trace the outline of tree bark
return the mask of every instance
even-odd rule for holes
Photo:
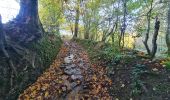
[[[150,20],[151,10],[150,10],[147,15],[147,22],[148,22],[146,36],[145,37],[145,41],[144,39],[143,43],[147,51],[148,55],[152,54],[151,53],[150,48],[149,50],[148,42],[150,30]]]
[[[126,26],[126,22],[127,18],[126,19],[127,13],[127,1],[126,0],[122,0],[123,2],[123,9],[124,13],[123,18],[123,23],[121,27],[121,34],[119,40],[119,45],[122,49],[124,46],[124,37],[127,25]],[[122,47],[121,44],[121,40],[122,42]]]
[[[22,33],[26,33],[28,35],[25,39],[25,42],[29,43],[30,42],[36,40],[38,40],[43,35],[44,31],[44,30],[40,21],[38,13],[38,0],[20,0],[20,10],[18,16],[16,18],[17,23],[19,23],[22,25],[19,27],[22,27],[21,31],[22,30],[21,34]],[[24,25],[24,29],[23,27]]]
[[[89,39],[90,26],[90,21],[87,22],[89,23],[83,23],[85,24],[84,27],[85,31],[84,35],[84,39]],[[87,18],[87,20],[88,20],[88,19]]]
[[[78,34],[78,29],[79,31],[78,25],[79,23],[80,11],[79,12],[80,8],[79,10],[80,5],[80,1],[78,0],[77,0],[78,4],[77,3],[76,13],[75,26],[74,34],[73,38],[77,38]]]
[[[170,56],[170,3],[168,3],[168,6],[169,8],[167,16],[168,20],[167,21],[168,23],[166,35],[166,42],[168,49],[168,53]]]
[[[0,14],[0,47],[4,46],[5,36],[3,31],[2,18]]]
[[[159,22],[158,17],[156,17],[155,26],[153,37],[152,42],[152,51],[151,58],[154,58],[157,50],[157,43],[156,43],[159,30],[160,26],[160,20]]]
[[[147,26],[147,30],[146,34],[145,39],[143,42],[144,45],[147,51],[148,55],[151,55],[151,52],[148,45],[149,34],[150,32],[150,28],[151,14],[153,9],[153,5],[152,4],[153,4],[153,0],[151,2],[151,3],[150,9],[147,14],[147,23],[148,21]]]
[[[0,16],[0,51],[2,51],[2,52],[6,58],[9,65],[16,76],[17,76],[17,72],[10,57],[8,53],[5,48],[5,35],[3,30],[2,19],[1,14]]]
[[[85,15],[84,15],[84,19],[83,22],[84,22],[84,30],[85,32],[84,32],[84,39],[89,39],[89,34],[90,34],[90,28],[92,28],[90,27],[91,26],[91,19],[90,18],[88,18],[88,15],[85,14],[88,14],[89,12],[85,11],[85,13],[84,13]],[[87,17],[87,18],[86,18]]]

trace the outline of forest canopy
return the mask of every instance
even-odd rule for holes
[[[55,31],[58,33],[60,32],[64,34],[73,35],[77,37],[82,38],[100,41],[111,42],[112,40],[112,43],[116,42],[120,45],[128,47],[137,49],[143,51],[151,52],[153,50],[146,50],[147,46],[144,40],[148,43],[149,47],[152,47],[152,39],[155,29],[155,23],[156,17],[160,23],[158,38],[158,53],[166,52],[166,43],[165,39],[167,31],[167,20],[168,4],[169,4],[167,0],[66,0],[68,1],[54,0],[51,1],[47,0],[40,0],[40,11],[39,11],[44,28],[48,31]],[[148,40],[147,37],[151,37]],[[144,46],[143,44],[144,41]]]

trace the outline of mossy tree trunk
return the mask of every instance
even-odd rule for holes
[[[27,43],[31,42],[35,40],[37,40],[41,38],[44,32],[44,30],[40,21],[38,13],[38,0],[20,0],[20,10],[18,16],[16,17],[16,21],[19,23],[21,23],[25,25],[25,27],[20,30],[24,30],[25,31],[21,33],[25,33],[29,35],[28,36],[27,39],[26,37],[24,41]]]
[[[5,24],[2,24],[0,19],[0,59],[3,61],[0,61],[0,69],[4,69],[6,72],[5,74],[1,74],[5,72],[2,70],[0,70],[1,77],[2,75],[4,79],[1,80],[1,83],[3,83],[3,89],[0,88],[0,99],[7,100],[15,100],[21,91],[34,81],[35,81],[37,77],[40,74],[44,67],[43,67],[41,59],[38,54],[40,51],[34,51],[32,45],[35,44],[40,45],[36,42],[41,39],[44,33],[44,30],[40,21],[38,13],[38,0],[20,0],[20,9],[19,13],[15,19]]]

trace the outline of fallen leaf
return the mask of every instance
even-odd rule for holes
[[[49,93],[47,90],[45,93],[45,97],[48,97]]]

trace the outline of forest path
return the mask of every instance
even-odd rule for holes
[[[107,77],[105,68],[97,65],[91,64],[87,54],[83,48],[74,42],[66,41],[65,41],[62,46],[58,55],[49,69],[46,70],[37,80],[37,81],[27,88],[24,92],[24,93],[19,96],[19,100],[31,100],[29,99],[38,100],[111,100],[112,98],[109,94],[108,89],[107,89],[110,85],[111,84],[111,80]]]

